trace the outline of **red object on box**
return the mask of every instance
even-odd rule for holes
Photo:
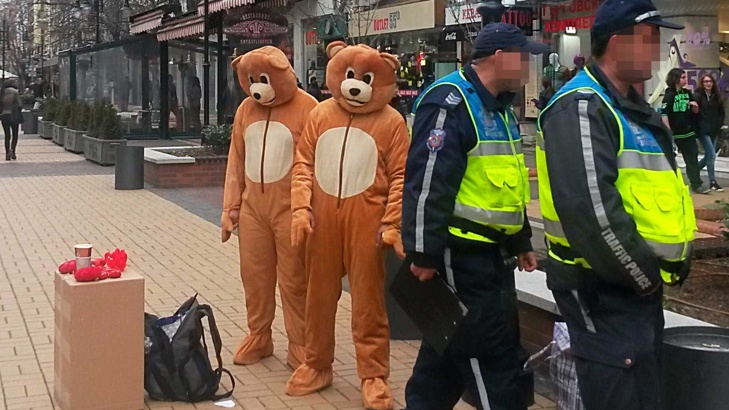
[[[101,268],[96,266],[91,266],[78,269],[74,272],[74,279],[79,282],[87,282],[94,281],[98,279],[101,273]]]
[[[76,263],[75,259],[73,259],[65,262],[60,265],[59,264],[58,271],[62,274],[70,274],[75,272],[76,270]]]

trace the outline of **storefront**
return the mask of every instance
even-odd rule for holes
[[[312,77],[316,79],[319,86],[324,88],[326,80],[326,66],[328,59],[326,52],[326,46],[333,41],[340,40],[346,40],[347,36],[347,24],[344,18],[339,15],[330,14],[309,19],[302,20],[302,25],[304,30],[303,41],[303,62],[306,72],[305,79],[301,81],[305,87],[310,84]]]
[[[349,37],[357,42],[367,44],[378,49],[398,56],[402,65],[398,72],[398,86],[404,109],[410,110],[414,101],[419,94],[437,79],[454,70],[456,61],[455,50],[451,52],[440,47],[445,10],[440,0],[429,0],[380,8],[351,14],[348,24]]]

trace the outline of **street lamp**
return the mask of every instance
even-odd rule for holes
[[[490,23],[496,23],[501,21],[503,13],[505,12],[506,8],[501,2],[500,0],[481,0],[483,1],[476,6],[476,11],[481,15],[482,19],[482,27]]]

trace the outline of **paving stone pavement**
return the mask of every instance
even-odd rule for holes
[[[128,250],[130,267],[145,275],[145,311],[168,316],[187,298],[197,292],[202,302],[213,306],[224,346],[223,360],[237,380],[233,399],[239,409],[338,409],[361,408],[360,396],[350,326],[350,297],[343,292],[337,318],[334,386],[319,393],[303,397],[289,397],[284,394],[284,385],[291,372],[285,363],[286,343],[282,318],[277,316],[273,331],[275,354],[257,364],[243,367],[232,365],[232,353],[243,335],[246,315],[238,270],[237,246],[233,242],[220,244],[219,227],[148,190],[114,191],[113,168],[100,167],[35,136],[23,136],[20,141],[17,161],[0,163],[0,326],[0,408],[15,410],[58,408],[53,398],[54,270],[58,264],[72,257],[72,245],[82,242],[93,243],[97,252],[118,247]],[[393,341],[391,352],[392,375],[390,379],[398,408],[404,408],[403,391],[417,353],[418,343]],[[188,404],[147,401],[147,409],[218,409],[213,403]],[[552,409],[555,405],[541,395],[533,409]],[[469,409],[467,405],[459,404],[456,409]]]

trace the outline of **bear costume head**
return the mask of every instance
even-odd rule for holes
[[[326,69],[326,83],[334,99],[346,110],[355,114],[363,114],[377,111],[387,106],[393,97],[396,89],[396,76],[395,71],[399,68],[400,63],[396,56],[378,51],[366,45],[349,46],[341,41],[334,41],[327,46],[327,54],[330,59]]]
[[[259,104],[270,107],[274,107],[285,103],[292,99],[298,90],[297,81],[295,73],[284,53],[278,48],[271,46],[264,46],[237,57],[232,63],[232,67],[237,73],[240,85],[247,95],[254,99]]]

